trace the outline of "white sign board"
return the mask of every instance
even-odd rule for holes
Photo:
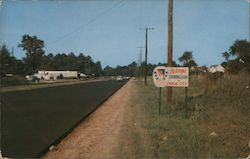
[[[189,68],[187,67],[167,67],[168,73],[168,79],[167,86],[174,87],[188,87],[189,85]]]
[[[154,83],[156,86],[157,87],[165,87],[167,83],[168,80],[167,69],[165,66],[157,66],[153,71],[153,79]]]
[[[189,85],[189,68],[187,67],[172,67],[158,66],[154,69],[153,74],[153,80],[157,88],[158,87],[163,87],[167,86],[172,87],[188,87]]]

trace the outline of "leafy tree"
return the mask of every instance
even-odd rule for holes
[[[132,62],[132,63],[126,66],[118,66],[115,68],[109,67],[111,66],[106,66],[103,71],[104,75],[107,76],[115,76],[119,75],[124,76],[136,76],[137,66],[136,62]]]
[[[132,63],[128,65],[128,72],[127,76],[136,76],[137,74],[137,64],[134,60]]]
[[[68,54],[63,53],[59,53],[54,56],[52,53],[43,56],[42,63],[42,69],[47,70],[75,70],[79,72],[84,73],[88,75],[94,74],[98,76],[102,75],[103,72],[102,71],[101,63],[102,62],[98,61],[95,63],[90,56],[86,56],[82,53],[81,53],[77,56],[72,52]]]
[[[66,62],[67,65],[66,66],[67,70],[77,70],[77,57],[75,56],[73,52],[70,52],[67,56],[67,61],[66,59],[67,63]]]
[[[22,47],[25,52],[26,50],[26,58],[24,58],[24,59],[26,66],[26,70],[28,74],[33,73],[37,71],[40,67],[42,63],[42,60],[44,53],[43,49],[44,45],[44,41],[39,39],[35,36],[30,36],[26,34],[24,35],[23,36],[21,42],[18,46],[18,47]]]
[[[42,69],[45,70],[53,70],[54,69],[53,66],[54,55],[51,53],[47,54],[49,55],[44,55],[42,59]]]
[[[0,48],[0,72],[1,76],[3,76],[8,73],[13,73],[11,74],[15,73],[15,61],[16,61],[15,57],[10,56],[10,53],[6,45],[2,45]]]
[[[126,76],[128,72],[128,67],[126,66],[117,66],[115,69],[115,75],[119,75]]]
[[[108,66],[106,66],[103,71],[105,76],[113,76],[114,74],[114,69],[112,67]]]
[[[153,72],[153,69],[158,65],[156,65],[149,63],[147,69],[148,69],[147,74],[149,76],[151,76]]]
[[[226,64],[226,69],[227,67],[228,72],[235,74],[239,72],[239,71],[243,69],[243,66],[241,62],[237,60],[232,60]]]
[[[6,45],[2,45],[1,47],[0,45],[0,72],[1,76],[4,76],[9,73],[9,74],[18,75],[24,75],[24,66],[25,66],[22,60],[17,60],[14,56],[10,56],[10,53]]]
[[[226,62],[222,64],[226,67],[228,71],[232,73],[236,73],[243,69],[244,68],[250,72],[250,42],[249,42],[246,40],[236,40],[233,44],[229,49],[227,52],[223,52],[222,55],[225,58]]]
[[[25,75],[25,71],[24,73],[25,68],[25,64],[23,60],[15,60],[14,64],[14,68],[13,71],[14,69],[13,73],[17,75]]]
[[[92,68],[93,64],[92,58],[90,56],[86,56],[88,57],[85,57],[84,62],[83,60],[85,70],[85,74],[90,75],[93,73],[93,72]]]
[[[173,68],[174,67],[178,67],[179,66],[174,60],[172,63]]]
[[[9,51],[6,46],[7,45],[3,45],[2,47],[1,45],[0,52],[0,66],[1,76],[5,75],[7,73],[7,69],[10,62],[10,56]]]
[[[85,66],[86,56],[82,53],[80,53],[77,58],[77,62],[76,60],[77,64],[77,70],[82,73],[85,73]]]
[[[101,66],[101,62],[99,61],[97,61],[94,66],[93,71],[93,72],[96,76],[100,76],[103,75],[102,67]]]
[[[185,51],[181,57],[180,56],[178,60],[183,63],[183,66],[188,67],[197,66],[197,65],[193,58],[192,52],[188,51]]]
[[[223,52],[222,55],[225,59],[227,62],[229,60],[230,54],[227,52]]]
[[[7,45],[2,45],[4,46],[1,46],[0,51],[0,70],[1,76],[5,75],[6,73],[6,69],[9,62],[9,55],[10,57],[9,52],[6,46]]]
[[[53,66],[54,70],[68,70],[67,65],[67,55],[64,53],[60,54],[56,54],[54,58],[53,62],[54,68]]]
[[[250,42],[249,42],[246,40],[236,40],[232,46],[231,46],[229,50],[229,54],[232,56],[236,56],[236,58],[239,58],[248,63],[250,63]]]

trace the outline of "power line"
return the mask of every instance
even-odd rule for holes
[[[109,8],[105,10],[93,18],[87,21],[87,23],[81,25],[70,32],[58,38],[50,43],[51,44],[55,43],[66,38],[68,36],[69,36],[74,33],[80,30],[81,28],[82,30],[82,27],[86,26],[94,22],[108,13],[124,1],[125,0],[120,0]]]

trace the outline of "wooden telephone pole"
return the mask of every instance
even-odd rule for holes
[[[147,83],[147,70],[148,72],[147,64],[148,50],[148,41],[147,43],[148,39],[148,30],[152,30],[155,28],[147,28],[149,27],[145,28],[146,32],[145,37],[145,63],[144,78],[144,84],[146,87]]]
[[[168,58],[167,65],[168,67],[172,67],[172,60],[173,52],[172,54],[173,42],[173,0],[168,0]],[[172,101],[172,87],[167,87],[167,101],[170,102]]]

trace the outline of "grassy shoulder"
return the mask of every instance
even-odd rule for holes
[[[250,101],[250,90],[245,88],[248,82],[248,77],[243,74],[239,76],[226,76],[216,81],[210,81],[203,77],[192,77],[190,86],[188,89],[188,95],[189,97],[187,118],[185,118],[184,104],[185,88],[173,88],[173,103],[166,103],[164,96],[166,96],[164,89],[161,111],[161,116],[158,112],[158,97],[159,89],[154,86],[151,80],[146,88],[141,81],[135,81],[131,95],[131,101],[127,108],[128,112],[125,118],[120,144],[117,149],[117,154],[118,158],[240,158],[247,157],[250,153],[248,148],[250,127],[249,105]]]
[[[124,116],[124,121],[122,126],[121,135],[119,139],[119,144],[116,150],[115,149],[116,156],[115,158],[125,159],[130,158],[130,159],[147,158],[156,158],[157,154],[157,143],[154,141],[157,141],[157,135],[158,129],[157,120],[156,111],[151,113],[146,113],[148,110],[143,100],[145,99],[141,93],[145,91],[138,88],[144,85],[138,81],[132,81],[132,87],[129,94],[129,103],[125,109],[126,109]],[[144,96],[147,97],[149,96]]]

